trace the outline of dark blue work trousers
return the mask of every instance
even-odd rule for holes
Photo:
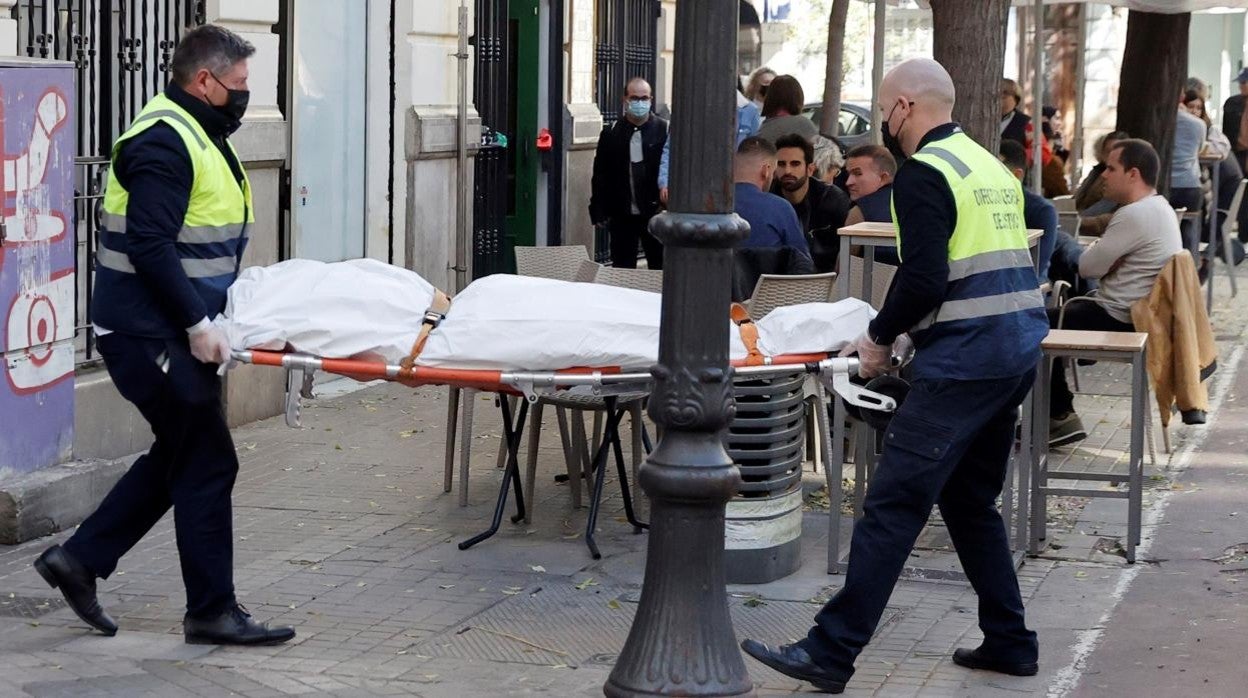
[[[1006,528],[995,503],[1002,489],[1013,442],[1019,406],[1033,384],[1034,370],[1020,376],[994,380],[916,380],[885,433],[882,454],[866,495],[863,517],[855,524],[844,587],[820,610],[807,637],[799,643],[819,665],[832,671],[852,675],[854,660],[871,638],[917,538],[929,518],[933,505],[938,505],[964,571],[979,598],[979,624],[985,636],[984,646],[994,658],[1012,662],[1036,662],[1038,649],[1035,632],[1028,631]]]
[[[101,577],[107,578],[116,568],[118,561],[173,507],[177,545],[187,597],[187,615],[194,618],[212,618],[234,605],[231,494],[239,466],[221,401],[221,383],[214,364],[203,364],[191,355],[186,338],[156,339],[114,333],[99,337],[98,349],[121,396],[133,403],[152,427],[155,443],[116,484],[96,510],[64,545],[68,552]]]

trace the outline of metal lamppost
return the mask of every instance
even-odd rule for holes
[[[670,211],[653,218],[649,228],[664,244],[664,272],[659,362],[652,370],[655,381],[648,413],[662,428],[662,439],[641,469],[640,484],[651,500],[651,521],[644,583],[638,610],[629,637],[603,690],[611,698],[643,696],[747,696],[755,693],[736,643],[727,604],[723,566],[725,505],[739,487],[740,474],[723,447],[722,434],[735,410],[727,351],[733,246],[748,235],[748,224],[734,213],[732,163],[735,139],[738,0],[683,0],[677,4],[676,17]]]

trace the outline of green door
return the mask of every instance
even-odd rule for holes
[[[537,185],[540,162],[536,148],[539,89],[539,0],[509,0],[509,85],[511,90],[507,137],[509,142],[507,231],[510,245],[531,246],[535,244]]]

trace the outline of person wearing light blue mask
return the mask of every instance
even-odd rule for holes
[[[637,77],[628,82],[622,101],[623,117],[602,131],[595,156],[589,210],[594,227],[605,228],[609,236],[612,262],[617,267],[634,268],[637,263],[639,241],[644,251],[650,269],[662,269],[662,244],[648,232],[648,222],[660,207],[658,181],[661,155],[668,136],[668,122],[651,112],[653,103],[651,87],[645,79]]]

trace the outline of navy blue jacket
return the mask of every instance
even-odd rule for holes
[[[205,317],[212,318],[224,310],[224,299],[217,299],[210,305],[193,286],[184,272],[174,244],[184,222],[194,178],[192,162],[182,138],[172,127],[158,123],[123,143],[112,165],[116,178],[129,193],[126,233],[129,259],[148,290],[146,297],[127,297],[97,282],[92,305],[92,322],[106,330],[151,337],[179,337]],[[242,167],[228,147],[226,139],[239,125],[171,82],[165,92],[167,97],[189,112],[202,126],[216,147],[221,150],[240,184],[243,176]]]
[[[735,183],[735,212],[747,221],[751,228],[748,238],[740,244],[740,248],[763,247],[791,247],[809,256],[809,250],[796,213],[788,201],[781,197],[760,190],[757,186],[747,183]]]
[[[1057,242],[1058,214],[1054,205],[1047,199],[1024,187],[1024,214],[1025,224],[1028,229],[1039,229],[1043,232],[1038,244],[1037,252],[1039,261],[1038,277],[1042,280],[1047,279],[1051,259]]]

